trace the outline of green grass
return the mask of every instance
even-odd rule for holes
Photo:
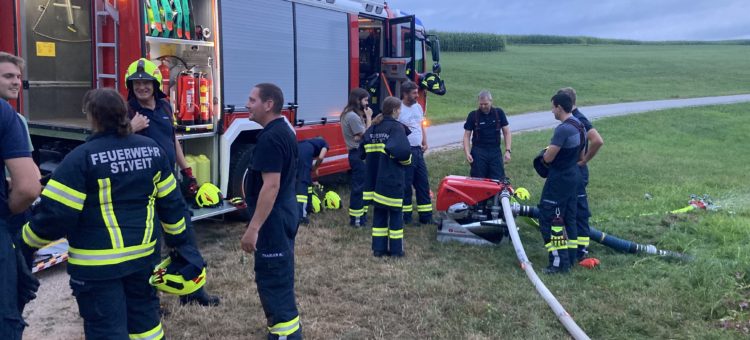
[[[750,77],[750,45],[696,45],[692,46],[670,45],[589,45],[514,46],[510,45],[505,52],[443,53],[441,58],[442,70],[441,77],[445,80],[448,91],[445,96],[431,95],[428,101],[428,116],[433,123],[451,122],[464,120],[468,112],[476,108],[476,96],[481,89],[491,89],[495,104],[510,114],[549,109],[549,99],[558,88],[568,86],[575,87],[579,95],[579,106],[609,103],[736,94],[749,92],[747,81]]]
[[[591,164],[591,182],[589,192],[595,227],[623,238],[693,255],[696,261],[685,263],[648,256],[621,254],[595,243],[591,248],[603,264],[595,271],[577,268],[569,276],[541,276],[548,287],[588,335],[595,339],[669,338],[684,339],[747,339],[750,314],[745,306],[750,300],[750,194],[745,147],[750,116],[746,115],[747,104],[662,111],[594,121],[606,144]],[[512,246],[505,240],[496,248],[437,243],[435,227],[405,227],[405,259],[376,259],[371,256],[369,230],[348,228],[346,209],[313,215],[311,225],[301,227],[296,240],[296,290],[305,337],[312,339],[546,339],[567,337],[566,332],[520,270]],[[265,322],[253,281],[252,258],[239,251],[239,238],[244,230],[244,223],[206,222],[196,228],[204,255],[209,263],[208,291],[223,296],[223,305],[214,308],[180,307],[174,297],[164,297],[166,309],[172,312],[164,321],[169,338],[210,337],[225,339],[263,338]],[[506,168],[515,185],[527,187],[534,197],[526,203],[537,203],[543,182],[531,169],[531,159],[549,140],[551,130],[515,134],[513,160]],[[459,149],[430,154],[427,158],[433,191],[445,175],[468,175],[468,167]],[[546,254],[537,229],[519,221],[520,233],[527,253],[538,270],[546,265]],[[672,216],[663,212],[685,206],[691,193],[712,195],[723,210]],[[342,195],[346,207],[349,192],[344,178],[338,177],[323,183]],[[647,192],[654,196],[650,201],[643,198]]]

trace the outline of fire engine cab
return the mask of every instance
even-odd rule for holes
[[[407,79],[417,81],[427,72],[426,51],[432,51],[432,73],[440,73],[438,37],[428,35],[416,17],[391,8],[383,1],[363,0],[5,0],[0,3],[0,49],[26,58],[22,98],[12,104],[27,118],[35,150],[34,156],[43,173],[52,171],[67,153],[85,140],[91,132],[81,109],[81,100],[87,89],[112,86],[126,96],[124,77],[128,63],[142,57],[155,61],[164,77],[163,88],[173,106],[176,131],[200,184],[207,182],[215,183],[227,197],[243,196],[244,181],[252,154],[265,151],[254,149],[256,137],[262,127],[249,120],[245,104],[252,85],[263,82],[276,83],[283,91],[286,103],[283,113],[294,128],[299,140],[319,136],[326,139],[331,148],[319,170],[322,176],[349,170],[347,152],[338,118],[352,88],[363,87],[371,93],[373,110],[377,113],[384,97],[392,94],[398,96],[400,83]],[[222,214],[236,209],[228,203],[218,207],[194,210],[194,220]],[[426,106],[424,89],[420,89],[420,105]]]

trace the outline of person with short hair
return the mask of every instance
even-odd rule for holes
[[[428,148],[426,132],[424,125],[424,112],[421,105],[417,101],[419,95],[417,85],[411,81],[405,81],[401,86],[402,103],[398,121],[407,126],[411,132],[408,136],[412,158],[411,166],[406,167],[405,176],[403,211],[403,221],[405,225],[411,223],[413,210],[418,210],[419,224],[432,224],[432,207],[428,175],[428,170],[425,163],[424,154]],[[416,209],[412,203],[412,198],[414,190],[416,194]]]
[[[492,106],[492,94],[487,90],[482,90],[478,96],[478,109],[469,113],[464,125],[463,146],[466,158],[471,166],[470,177],[487,178],[501,180],[505,178],[504,163],[510,162],[511,156],[512,137],[507,118],[502,108]],[[505,143],[505,150],[501,153],[501,136]]]
[[[571,98],[567,94],[559,93],[551,97],[552,111],[555,118],[561,122],[555,129],[549,145],[540,155],[542,163],[548,168],[548,172],[539,203],[540,216],[539,221],[540,229],[549,257],[549,265],[542,271],[547,274],[568,273],[572,264],[571,257],[574,261],[577,252],[576,199],[576,191],[580,182],[581,175],[577,164],[582,158],[586,138],[582,124],[571,114],[573,106]]]
[[[364,203],[363,197],[363,193],[366,171],[365,164],[360,153],[359,144],[365,131],[371,124],[373,111],[368,105],[370,96],[366,90],[360,88],[356,88],[350,91],[347,105],[342,111],[340,118],[342,132],[348,152],[348,160],[351,170],[349,213],[349,225],[356,228],[365,226],[367,222],[367,210]]]
[[[158,243],[159,229],[163,229],[165,244],[180,251],[189,251],[201,268],[205,265],[198,251],[188,244],[183,204],[167,155],[152,139],[133,134],[130,126],[125,102],[117,91],[110,89],[93,89],[84,95],[83,111],[90,123],[93,133],[85,143],[72,150],[56,169],[41,195],[41,200],[31,221],[24,226],[22,232],[24,248],[28,254],[64,236],[69,242],[67,270],[70,275],[70,285],[77,302],[87,339],[162,339],[164,335],[159,312],[159,299],[155,287],[148,283],[155,263],[159,261]]]
[[[364,134],[364,138],[360,145],[361,152],[366,158],[367,173],[365,182],[364,193],[365,201],[370,202],[374,205],[372,232],[372,250],[375,257],[389,256],[396,257],[404,257],[403,238],[403,210],[404,179],[405,167],[410,165],[412,157],[407,137],[409,129],[397,120],[401,109],[401,101],[395,97],[387,97],[383,102],[382,112],[374,119],[372,125]]]
[[[297,179],[296,190],[300,216],[300,223],[305,224],[310,223],[308,213],[311,209],[309,203],[311,203],[313,190],[312,172],[318,177],[318,168],[322,163],[329,147],[326,141],[321,137],[317,137],[303,140],[298,142],[298,156]]]
[[[577,254],[576,261],[580,261],[585,260],[589,253],[588,248],[590,242],[589,231],[590,233],[589,219],[591,215],[589,207],[586,189],[589,182],[589,177],[588,162],[592,160],[604,143],[603,138],[585,115],[580,111],[576,105],[577,97],[575,89],[571,87],[566,87],[559,90],[558,93],[563,93],[567,95],[571,98],[573,105],[572,115],[581,122],[586,132],[586,143],[583,158],[578,163],[579,170],[581,171],[581,181],[577,191],[577,206],[576,221],[578,236]]]
[[[241,248],[246,252],[254,254],[255,279],[260,300],[267,319],[268,339],[302,339],[302,333],[294,290],[294,243],[299,224],[295,189],[298,153],[296,138],[293,130],[289,129],[281,113],[283,102],[283,93],[278,86],[268,83],[256,84],[251,91],[246,106],[249,112],[249,119],[264,127],[257,139],[256,149],[263,152],[254,152],[247,178],[246,191],[249,215],[251,219],[241,240]]]

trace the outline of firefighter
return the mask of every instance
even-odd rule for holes
[[[576,208],[577,202],[576,195],[581,175],[577,164],[582,158],[585,141],[585,135],[582,124],[571,114],[573,105],[570,96],[559,92],[551,98],[553,117],[561,122],[555,129],[549,145],[540,155],[543,165],[548,168],[547,176],[539,203],[540,217],[540,229],[549,257],[549,266],[544,269],[545,273],[551,274],[568,272],[575,259],[577,248]]]
[[[248,253],[254,253],[255,279],[259,296],[267,319],[268,329],[268,339],[302,339],[299,314],[296,305],[294,289],[294,241],[297,232],[299,220],[295,191],[298,151],[296,139],[293,130],[289,129],[281,113],[283,102],[283,94],[280,88],[273,84],[264,83],[257,85],[252,89],[246,106],[250,115],[250,119],[264,127],[257,139],[256,149],[265,151],[254,153],[248,174],[246,187],[248,210],[251,219],[241,240],[241,248]]]
[[[367,210],[365,207],[362,194],[365,180],[366,170],[362,155],[359,148],[359,144],[365,131],[371,124],[373,111],[368,106],[369,100],[369,96],[366,90],[359,88],[355,88],[350,92],[348,102],[346,106],[342,111],[340,120],[341,124],[342,132],[348,152],[348,159],[351,170],[351,181],[350,186],[351,190],[349,208],[350,226],[355,227],[364,227],[367,222]]]
[[[160,339],[164,336],[159,313],[159,300],[154,287],[149,284],[153,266],[159,259],[156,227],[162,227],[166,244],[170,247],[187,249],[186,220],[182,212],[183,201],[176,184],[167,155],[152,139],[132,134],[127,115],[127,106],[119,93],[111,89],[96,89],[88,91],[84,97],[83,111],[91,124],[93,134],[87,141],[70,152],[56,169],[41,195],[41,201],[31,221],[23,227],[22,236],[26,253],[30,253],[61,237],[66,237],[70,245],[68,265],[70,284],[84,322],[84,331],[87,339]],[[201,255],[196,251],[197,260],[202,263]]]
[[[32,276],[20,251],[14,244],[15,234],[10,225],[10,215],[23,213],[38,196],[41,190],[39,171],[31,157],[28,135],[16,112],[6,100],[17,97],[21,87],[21,79],[19,59],[11,55],[2,54],[0,58],[0,127],[0,169],[7,168],[10,182],[3,175],[0,179],[0,297],[0,339],[21,339],[25,324],[22,318],[22,311],[26,303],[33,299],[39,282]]]
[[[324,158],[329,147],[326,141],[322,137],[303,140],[298,142],[298,159],[297,172],[296,195],[299,208],[300,223],[306,224],[309,223],[308,213],[312,207],[307,203],[312,201],[312,194],[313,190],[311,173],[315,173],[315,176],[318,177],[318,169]]]
[[[372,235],[372,248],[374,257],[381,257],[387,255],[398,257],[404,256],[403,241],[403,225],[402,216],[405,167],[411,164],[412,157],[407,136],[409,131],[407,127],[397,121],[401,108],[401,101],[394,97],[387,97],[383,103],[382,113],[373,120],[373,124],[365,133],[360,148],[366,158],[367,173],[364,190],[365,200],[374,204]]]
[[[157,66],[149,60],[142,58],[130,64],[125,76],[128,95],[129,115],[133,132],[153,139],[165,152],[173,173],[175,164],[181,169],[182,185],[187,193],[194,196],[198,189],[196,180],[192,173],[192,169],[188,165],[179,142],[176,137],[173,121],[173,114],[171,106],[161,88],[162,76]],[[203,306],[217,306],[220,302],[219,297],[210,295],[206,292],[204,287],[193,294],[180,296],[180,304],[186,304],[197,303]],[[188,239],[191,244],[197,247],[191,220],[191,215],[188,204],[185,202],[183,209],[186,218]]]
[[[593,126],[586,116],[582,114],[576,105],[576,101],[577,97],[575,89],[569,87],[559,89],[558,93],[564,93],[571,97],[573,105],[572,115],[581,122],[586,132],[586,143],[583,158],[578,162],[578,166],[581,173],[581,181],[577,191],[577,207],[576,220],[578,236],[577,261],[585,260],[588,255],[588,247],[590,243],[589,230],[590,230],[589,221],[591,214],[589,208],[586,189],[589,179],[588,162],[592,160],[604,143],[603,138]]]
[[[511,161],[512,136],[505,113],[501,108],[492,106],[492,95],[488,90],[482,90],[478,96],[479,109],[469,113],[464,126],[463,146],[466,158],[471,165],[470,176],[474,177],[500,180],[505,177],[504,164]],[[501,153],[501,135],[505,142],[505,150]]]
[[[424,159],[424,153],[428,147],[425,128],[423,124],[424,114],[422,107],[417,101],[418,95],[418,88],[415,82],[405,81],[401,86],[402,103],[398,121],[407,126],[411,132],[408,137],[412,158],[411,166],[406,167],[403,202],[403,221],[404,225],[411,223],[412,219],[412,211],[417,210],[420,224],[432,224],[432,206],[430,196],[430,190],[428,178],[428,171]],[[412,202],[413,191],[416,191],[416,210]]]

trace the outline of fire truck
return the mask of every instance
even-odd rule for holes
[[[111,87],[126,95],[124,76],[128,64],[142,56],[158,64],[164,79],[163,88],[174,108],[177,135],[201,182],[215,183],[227,197],[244,196],[244,182],[253,152],[266,152],[255,148],[256,136],[263,127],[249,120],[245,105],[252,85],[263,82],[276,83],[283,91],[286,103],[283,113],[293,127],[299,140],[320,136],[326,139],[331,148],[319,170],[320,176],[348,171],[347,151],[339,122],[339,116],[352,88],[362,87],[371,92],[373,111],[378,112],[383,97],[394,94],[398,96],[399,84],[406,79],[418,81],[427,71],[426,51],[431,51],[433,73],[439,73],[439,42],[436,36],[429,35],[416,17],[391,8],[384,1],[364,0],[3,0],[0,4],[0,49],[26,58],[22,98],[12,104],[27,118],[35,150],[34,157],[43,173],[52,171],[65,155],[92,133],[81,109],[81,98],[90,88]],[[194,220],[226,213],[236,209],[226,202],[216,208],[194,209]],[[420,89],[420,105],[426,106],[424,89]]]

